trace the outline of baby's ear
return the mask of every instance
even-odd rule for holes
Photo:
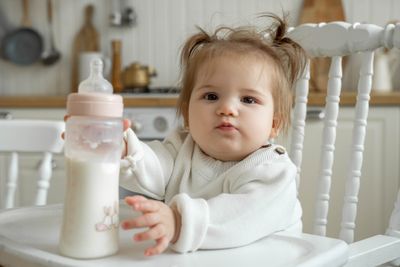
[[[269,139],[273,139],[277,137],[279,134],[280,124],[280,120],[278,118],[274,118],[272,124],[272,126],[270,134]]]
[[[276,138],[279,134],[279,130],[274,128],[271,130],[271,132],[269,138],[269,139],[273,139]]]

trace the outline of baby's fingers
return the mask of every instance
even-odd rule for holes
[[[150,227],[160,222],[160,218],[159,214],[155,213],[147,213],[145,214],[140,216],[133,219],[129,219],[122,222],[122,225],[123,229],[129,229],[145,227]]]
[[[123,129],[124,131],[131,127],[131,121],[128,119],[124,119],[123,122]]]
[[[125,197],[124,201],[129,205],[132,206],[136,203],[143,202],[141,201],[146,201],[147,199],[146,197],[139,195],[133,195],[135,196],[131,196]]]
[[[156,240],[156,245],[152,247],[146,249],[144,254],[146,255],[144,256],[150,256],[159,254],[166,250],[167,246],[168,248],[169,240],[164,236]]]
[[[69,119],[70,115],[66,115],[65,114],[64,119],[65,122]],[[64,139],[65,139],[65,132],[62,132],[61,134],[61,138]]]
[[[160,202],[158,201],[153,200],[149,200],[142,196],[132,196],[134,197],[129,197],[125,198],[126,203],[131,206],[137,211],[144,212],[155,212],[159,211],[160,207]]]
[[[158,224],[153,227],[152,226],[149,230],[139,233],[135,234],[134,239],[136,241],[156,240],[157,240],[166,235],[166,231],[164,225],[162,224]]]

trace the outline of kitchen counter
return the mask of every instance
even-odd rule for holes
[[[66,96],[0,96],[0,108],[65,108]],[[140,94],[136,95],[124,95],[124,107],[172,107],[176,105],[177,95],[153,95]],[[400,105],[400,92],[380,93],[372,92],[370,102],[372,106],[389,106]],[[323,106],[325,102],[325,94],[321,93],[310,93],[308,102],[311,106]],[[341,97],[341,105],[354,105],[356,98],[356,94],[353,92],[344,92]]]
[[[65,108],[66,104],[67,96],[0,96],[0,108]],[[158,96],[150,95],[142,95],[138,94],[138,95],[123,96],[124,106],[127,107],[171,107],[175,106],[177,99],[177,95],[162,95]]]

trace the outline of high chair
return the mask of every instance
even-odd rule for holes
[[[14,119],[16,120],[0,120],[0,152],[9,156],[7,174],[6,178],[4,182],[5,190],[4,204],[2,208],[11,208],[15,206],[15,194],[18,184],[18,171],[19,153],[42,153],[42,159],[38,168],[36,196],[33,205],[42,205],[46,204],[48,190],[50,186],[50,181],[52,174],[52,160],[53,154],[62,152],[64,143],[61,134],[64,130],[66,124],[62,121],[28,120]]]
[[[201,250],[191,253],[181,254],[168,250],[158,256],[144,257],[143,252],[150,242],[132,242],[133,231],[120,231],[120,248],[117,254],[105,258],[86,260],[77,260],[60,255],[57,248],[62,216],[62,205],[49,205],[42,207],[30,207],[0,212],[0,265],[11,266],[138,266],[219,266],[240,267],[244,266],[301,267],[376,266],[387,263],[399,264],[400,252],[400,196],[396,202],[386,234],[382,233],[353,243],[359,189],[366,128],[371,87],[372,70],[374,50],[381,47],[400,47],[400,25],[388,25],[384,28],[373,25],[334,22],[327,24],[308,24],[297,27],[289,32],[289,36],[300,43],[312,57],[327,56],[332,58],[326,100],[322,152],[320,172],[321,176],[318,180],[314,233],[293,233],[288,231],[278,232],[248,245],[236,248],[212,250]],[[355,106],[354,131],[350,155],[340,235],[336,238],[326,237],[326,228],[337,121],[340,97],[342,69],[341,64],[342,56],[361,52],[363,61],[360,73],[357,102]],[[296,83],[296,93],[290,152],[290,156],[298,169],[297,181],[300,186],[303,144],[305,131],[308,91],[309,67]],[[129,206],[120,204],[120,219],[131,217],[133,212]],[[23,140],[27,135],[20,135],[18,140]]]
[[[400,265],[400,260],[392,261],[400,258],[400,195],[398,195],[386,234],[382,233],[354,242],[355,221],[357,214],[358,196],[360,184],[363,180],[361,171],[362,165],[368,114],[373,71],[374,51],[379,48],[400,48],[400,24],[395,25],[391,24],[384,28],[369,24],[352,24],[341,22],[334,22],[326,24],[303,24],[290,31],[289,36],[301,44],[311,57],[327,57],[331,58],[325,108],[324,129],[323,127],[319,175],[317,179],[313,225],[313,235],[325,236],[327,227],[333,160],[340,156],[334,154],[341,91],[342,69],[342,57],[357,53],[361,54],[362,62],[359,72],[358,85],[353,124],[353,134],[351,144],[351,152],[347,160],[348,166],[343,199],[342,215],[339,238],[349,244],[349,256],[346,266],[376,266],[390,262]],[[297,82],[295,90],[295,104],[292,128],[290,156],[298,168],[297,183],[299,188],[302,182],[301,173],[303,144],[305,132],[308,93],[310,76],[310,62],[308,62],[307,69]]]

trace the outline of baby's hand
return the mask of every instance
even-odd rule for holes
[[[134,196],[130,197],[126,197],[124,202],[133,207],[133,209],[142,213],[142,215],[135,218],[126,220],[121,223],[122,228],[126,230],[136,228],[149,227],[149,229],[134,235],[134,240],[136,241],[155,240],[157,245],[147,248],[144,253],[146,256],[150,256],[162,253],[168,246],[169,242],[175,243],[179,237],[180,227],[180,216],[177,211],[173,210],[167,205],[162,202],[154,200],[150,200],[142,196]]]
[[[123,130],[124,132],[129,128],[131,127],[131,121],[128,119],[123,119]],[[121,158],[125,158],[123,157],[127,156],[127,144],[125,140],[123,140],[123,145]]]
[[[123,119],[123,131],[125,131],[129,128],[131,127],[131,121],[128,119]]]

